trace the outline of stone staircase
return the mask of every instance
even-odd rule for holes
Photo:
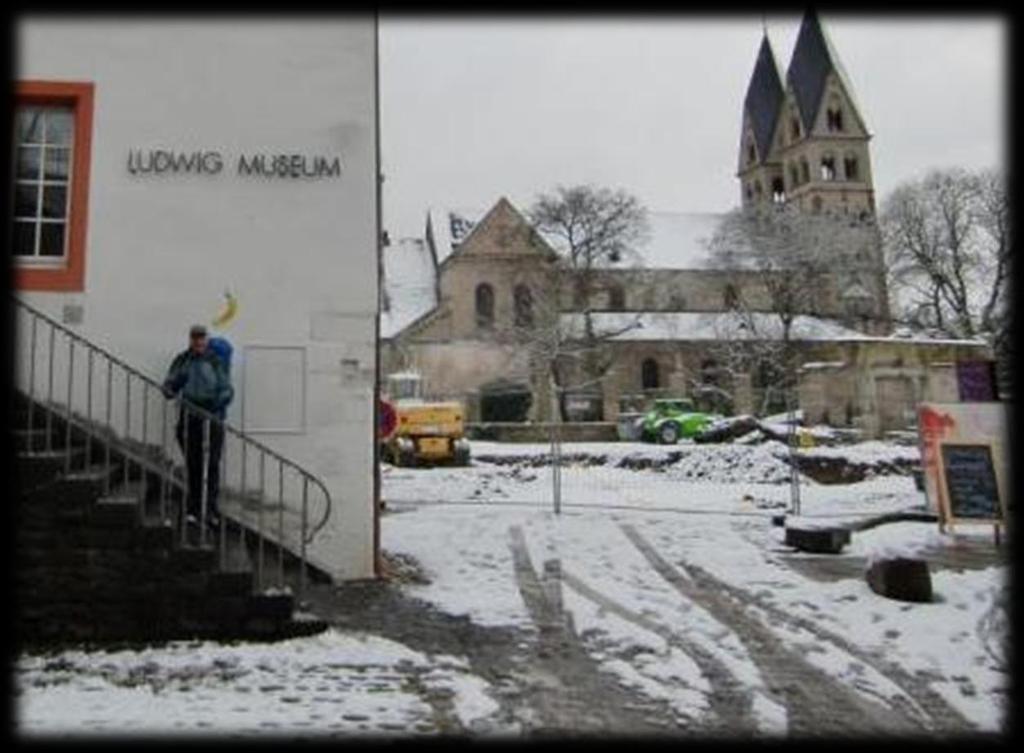
[[[178,528],[182,501],[178,486],[166,482],[169,474],[181,474],[181,469],[160,458],[140,465],[139,450],[112,436],[101,439],[72,420],[70,430],[63,416],[15,391],[11,413],[15,454],[16,596],[16,636],[22,647],[76,643],[145,642],[186,639],[236,640],[243,639],[271,640],[317,633],[327,626],[319,619],[297,615],[293,589],[298,561],[291,555],[282,581],[258,591],[251,561],[257,537],[238,522],[226,519],[223,528],[200,536],[199,530]],[[30,404],[34,426],[28,429]],[[220,547],[214,546],[214,536],[220,536]]]

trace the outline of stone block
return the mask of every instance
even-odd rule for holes
[[[868,585],[874,592],[887,598],[913,602],[931,602],[933,594],[929,568],[925,560],[905,558],[889,558],[874,560],[867,569],[865,575]]]
[[[785,543],[802,551],[827,554],[838,554],[850,540],[850,534],[849,530],[838,528],[813,528],[807,529],[786,527],[785,532]]]

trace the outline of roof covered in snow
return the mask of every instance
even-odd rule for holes
[[[704,242],[712,236],[723,214],[709,213],[648,212],[650,234],[635,250],[637,259],[629,258],[610,266],[622,268],[633,266],[664,269],[703,269],[708,267],[709,256]],[[447,259],[490,209],[464,208],[431,208],[428,212],[428,240],[432,238],[438,264]],[[563,251],[561,238],[550,234],[540,233],[546,242],[557,251]]]
[[[743,317],[727,312],[596,312],[591,315],[596,332],[612,335],[608,339],[618,341],[701,340],[732,339],[778,339],[781,335],[781,323],[777,315],[770,313],[753,313]],[[793,322],[791,337],[798,341],[822,341],[905,342],[983,346],[982,341],[968,340],[935,339],[927,337],[883,337],[868,335],[845,326],[833,320],[814,316],[797,316]],[[583,314],[568,313],[561,316],[562,331],[570,333],[583,332]]]
[[[383,249],[384,274],[384,298],[386,307],[381,310],[381,338],[392,337],[418,318],[434,308],[437,302],[435,265],[429,248],[424,240],[415,238],[403,238]]]
[[[733,313],[693,312],[597,312],[591,314],[595,331],[602,333],[617,333],[608,339],[619,341],[752,339],[773,339],[781,336],[781,324],[777,316],[770,314],[749,314],[747,322]],[[859,340],[868,339],[866,335],[826,319],[801,315],[795,319],[792,328],[792,339],[804,341],[833,340]],[[567,333],[583,332],[583,314],[562,314],[562,327]]]

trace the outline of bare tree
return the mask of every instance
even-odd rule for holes
[[[563,279],[574,298],[575,306],[583,313],[586,338],[598,337],[593,331],[592,308],[596,295],[610,267],[625,268],[639,259],[636,249],[649,235],[647,212],[637,198],[624,191],[585,185],[569,187],[559,186],[553,194],[541,194],[527,213],[533,225],[555,248],[565,261]],[[600,372],[599,364],[595,371]]]
[[[874,238],[874,226],[870,220],[824,213],[805,213],[788,204],[736,209],[726,215],[708,244],[712,266],[725,274],[731,292],[724,304],[733,318],[726,323],[733,334],[720,337],[723,358],[734,370],[751,372],[758,368],[766,378],[764,387],[792,394],[796,387],[798,362],[793,335],[794,325],[801,316],[840,316],[845,312],[836,299],[837,278],[843,279],[843,270],[853,274]]]
[[[801,318],[840,314],[842,309],[834,299],[837,276],[842,277],[844,268],[854,281],[860,258],[870,261],[874,227],[871,220],[825,212],[806,213],[789,204],[774,204],[767,207],[738,208],[726,215],[708,244],[713,266],[725,273],[732,287],[728,302],[729,318],[722,320],[729,331],[719,335],[719,350],[724,352],[734,369],[762,374],[765,391],[778,390],[785,396],[790,416],[791,510],[800,513],[799,477],[796,459],[796,419],[799,353],[793,333]],[[807,319],[808,326],[816,325],[815,319]]]
[[[1009,276],[1009,208],[1005,185],[1001,174],[991,170],[975,172],[954,168],[929,172],[924,178],[901,185],[885,200],[881,217],[884,245],[894,293],[903,319],[925,323],[947,336],[968,338],[983,336],[994,342],[1005,323],[1006,296]]]
[[[983,338],[994,349],[1003,378],[1008,377],[1011,344],[1009,287],[1011,237],[1007,189],[1004,175],[996,170],[969,171],[961,168],[933,170],[922,178],[901,185],[884,201],[881,222],[891,287],[901,318],[912,324],[929,328],[938,334],[958,338]]]

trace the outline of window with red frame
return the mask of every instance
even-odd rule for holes
[[[82,290],[84,286],[85,243],[92,122],[92,83],[33,82],[16,83],[14,117],[14,179],[12,230],[9,246],[15,263],[15,284],[18,289],[66,291]]]

